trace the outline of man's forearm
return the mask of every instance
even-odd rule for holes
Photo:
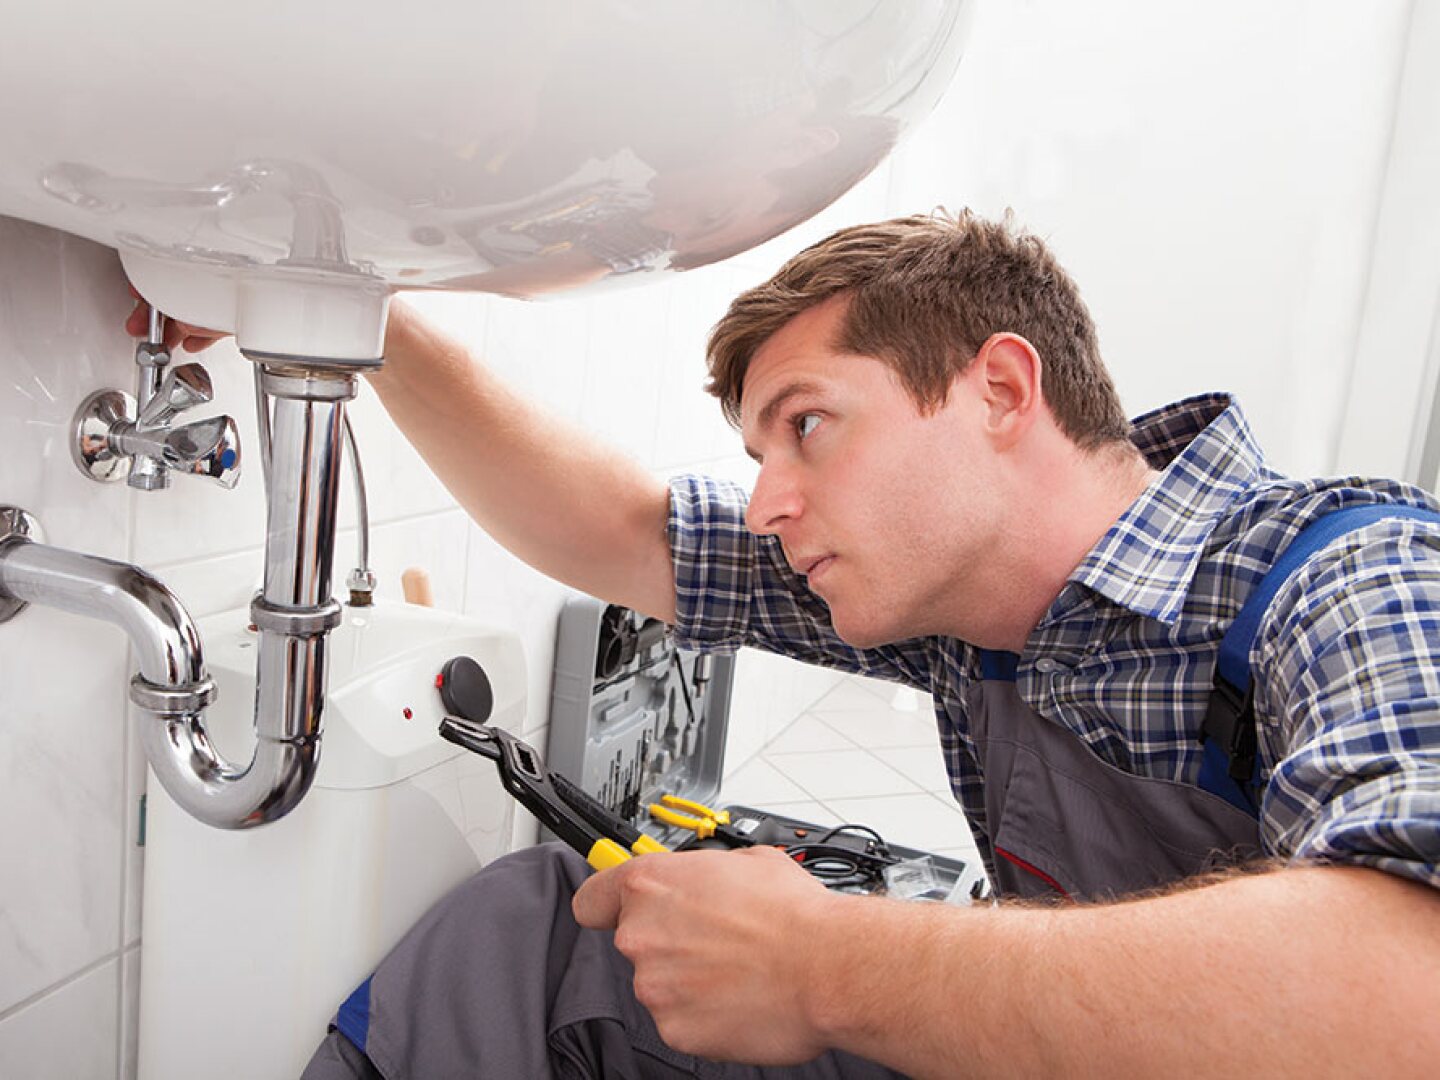
[[[369,377],[388,413],[463,507],[496,540],[540,571],[585,591],[671,622],[674,618],[674,585],[665,530],[668,508],[667,486],[634,462],[524,399],[472,358],[464,346],[434,328],[401,303],[392,306],[384,369]]]
[[[962,909],[839,898],[848,917],[831,919],[815,944],[812,1012],[825,1041],[920,1077],[1010,1074],[1185,1075],[1231,1073],[1422,1075],[1440,1056],[1440,900],[1433,890],[1372,870],[1316,867],[1234,878],[1211,886],[1123,904],[1051,908]]]

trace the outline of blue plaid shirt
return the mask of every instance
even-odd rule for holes
[[[1088,552],[1032,633],[1018,663],[1017,690],[1031,708],[1078,736],[1101,759],[1133,774],[1196,784],[1203,752],[1197,739],[1209,695],[1220,638],[1266,570],[1307,522],[1341,506],[1392,502],[1436,508],[1427,492],[1396,482],[1355,479],[1290,480],[1268,469],[1239,406],[1225,395],[1206,395],[1152,412],[1134,421],[1132,439],[1161,475]],[[1263,790],[1259,834],[1267,852],[1282,857],[1368,865],[1440,887],[1440,529],[1422,520],[1384,520],[1343,536],[1312,558],[1277,594],[1259,628],[1251,654]],[[676,571],[678,639],[684,647],[727,650],[747,645],[920,688],[932,694],[948,773],[982,851],[989,857],[980,774],[966,717],[967,688],[980,678],[979,650],[955,638],[927,637],[861,651],[836,637],[825,605],[788,566],[777,538],[753,536],[744,525],[746,494],[734,485],[692,475],[671,481],[670,538]]]

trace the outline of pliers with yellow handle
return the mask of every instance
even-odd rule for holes
[[[665,847],[618,817],[566,777],[548,770],[537,750],[499,727],[448,716],[441,721],[439,732],[443,738],[496,762],[503,787],[555,835],[583,856],[591,866],[599,871],[628,861],[632,855],[666,851]]]
[[[747,834],[733,826],[729,812],[724,810],[716,810],[703,804],[670,794],[663,794],[659,802],[649,805],[649,811],[652,817],[666,824],[694,832],[698,840],[706,840],[713,836],[732,847],[750,847],[755,843]]]

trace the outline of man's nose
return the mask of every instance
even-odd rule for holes
[[[746,523],[751,532],[760,535],[775,534],[789,521],[799,516],[803,504],[794,478],[783,470],[766,465],[762,467],[752,490],[746,513]]]

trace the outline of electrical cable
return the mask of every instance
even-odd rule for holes
[[[876,888],[884,885],[884,871],[902,861],[891,853],[883,838],[875,829],[863,825],[846,823],[832,828],[813,841],[785,846],[783,850],[808,872],[831,888],[857,887]],[[863,849],[845,846],[831,842],[837,835],[868,834],[872,841]]]

